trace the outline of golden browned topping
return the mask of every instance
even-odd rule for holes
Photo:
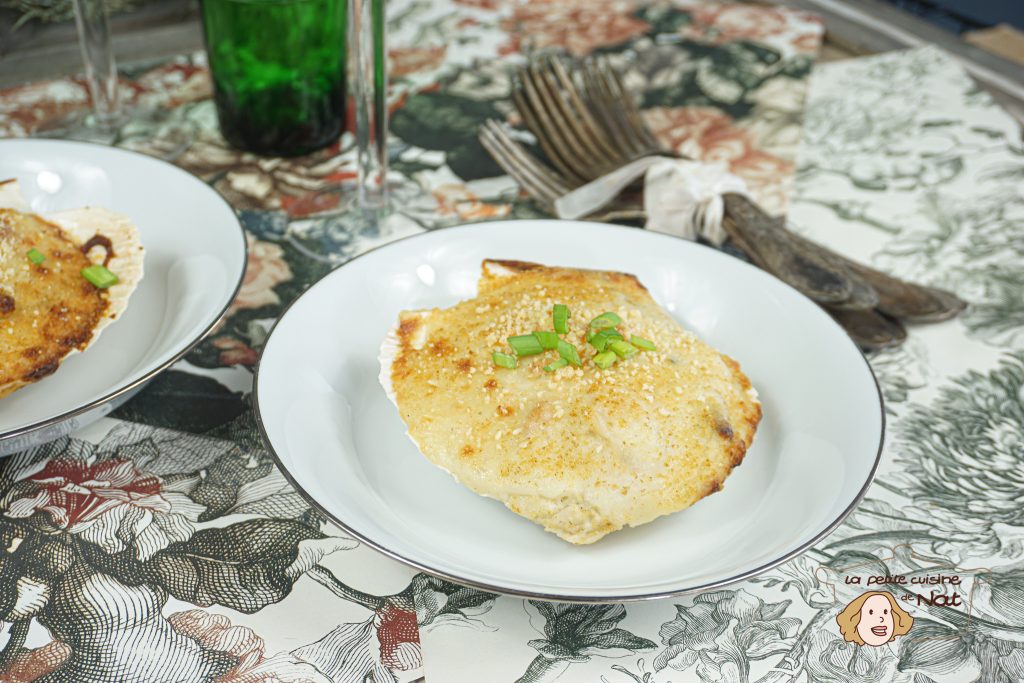
[[[107,295],[84,279],[80,271],[92,263],[61,228],[35,215],[0,208],[0,381],[0,397],[23,382],[33,381],[54,372],[62,359],[70,350],[83,348],[91,340],[94,329],[108,309]],[[26,256],[33,247],[45,256],[45,261],[36,265]]]
[[[684,330],[656,304],[634,275],[547,267],[519,262],[487,261],[477,297],[448,309],[401,313],[390,376],[394,397],[411,435],[426,456],[475,491],[495,498],[573,543],[589,543],[625,525],[640,525],[658,516],[687,507],[717,489],[750,446],[761,409],[738,365]],[[567,304],[571,312],[566,340],[575,344],[584,360],[582,367],[566,366],[549,373],[542,369],[558,356],[553,351],[519,358],[515,370],[494,366],[492,352],[509,352],[508,338],[526,331],[551,329],[552,309],[555,303]],[[623,319],[617,328],[627,340],[633,335],[652,341],[655,348],[603,369],[588,361],[595,351],[587,342],[589,320],[613,310]]]

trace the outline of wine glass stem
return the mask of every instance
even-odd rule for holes
[[[387,146],[388,116],[386,95],[387,75],[385,36],[385,0],[350,0],[350,42],[352,46],[354,82],[353,87],[356,124],[358,201],[362,210],[374,212],[384,209],[387,204]]]
[[[121,116],[116,64],[110,38],[110,32],[105,0],[73,0],[77,27],[84,62],[87,85],[93,104],[94,115],[98,126],[113,126]]]

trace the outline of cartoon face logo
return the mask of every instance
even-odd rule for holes
[[[908,632],[913,624],[913,617],[898,605],[896,600],[890,593],[883,591],[871,591],[863,594],[851,602],[836,618],[841,633],[846,641],[860,645],[881,646]]]

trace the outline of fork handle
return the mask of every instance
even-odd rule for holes
[[[954,293],[941,289],[904,281],[855,261],[796,234],[791,235],[796,241],[819,250],[835,259],[846,267],[848,271],[868,284],[876,293],[877,298],[876,309],[890,317],[913,323],[939,322],[954,317],[965,309],[967,304]]]
[[[812,298],[839,308],[862,310],[874,307],[891,318],[896,318],[910,322],[936,322],[948,319],[963,311],[967,304],[951,292],[898,279],[853,260],[788,229],[783,220],[769,216],[749,198],[739,195],[726,195],[724,199],[727,219],[724,224],[727,234],[760,266],[776,275]],[[773,238],[794,256],[813,257],[815,261],[827,263],[833,271],[844,273],[852,286],[848,299],[840,301],[828,301],[816,296],[784,273],[773,269],[780,266],[768,260],[774,245]]]
[[[885,316],[876,310],[850,310],[825,307],[825,309],[832,317],[847,333],[857,345],[866,350],[876,350],[898,346],[906,340],[907,334],[906,330],[899,320]]]
[[[815,250],[797,248],[785,230],[780,230],[775,218],[768,214],[745,195],[727,192],[723,195],[724,213],[723,227],[728,235],[757,265],[773,274],[814,300],[823,303],[840,303],[848,300],[859,284],[854,282],[849,272]]]

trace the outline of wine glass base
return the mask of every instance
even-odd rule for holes
[[[196,125],[171,111],[138,107],[128,107],[121,110],[117,116],[100,118],[93,111],[87,110],[76,111],[47,122],[32,133],[34,137],[80,141],[121,147],[138,151],[166,160],[172,161],[181,155],[195,140],[197,133]]]
[[[378,206],[367,206],[355,192],[335,211],[330,214],[290,222],[286,235],[289,242],[307,257],[325,263],[334,265],[343,263],[369,247],[388,242],[422,230],[415,221],[405,215],[404,210],[414,205],[417,199],[424,195],[422,189],[415,183],[388,182],[386,202]]]
[[[119,136],[120,125],[123,121],[124,117],[106,118],[100,118],[92,110],[78,110],[48,121],[33,132],[34,137],[70,140],[96,143],[109,145],[115,142]]]

